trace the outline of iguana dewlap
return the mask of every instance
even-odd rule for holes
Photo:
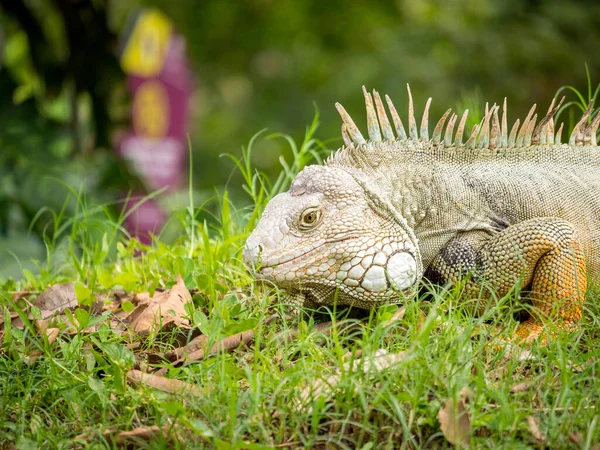
[[[588,278],[598,279],[600,270],[600,148],[595,144],[600,113],[590,121],[591,104],[574,130],[567,145],[560,142],[562,126],[555,135],[553,117],[560,106],[551,105],[547,114],[536,125],[535,104],[521,125],[519,119],[508,132],[505,99],[501,120],[496,105],[486,109],[485,117],[463,144],[467,110],[454,131],[458,116],[448,110],[438,122],[430,139],[428,131],[429,98],[418,133],[409,89],[408,134],[390,99],[386,97],[392,121],[391,125],[378,92],[369,93],[363,88],[367,107],[368,139],[364,137],[341,104],[336,106],[343,120],[342,133],[345,144],[321,166],[307,166],[294,180],[289,191],[272,198],[246,244],[243,255],[246,263],[254,269],[257,277],[273,282],[288,292],[294,302],[314,306],[336,302],[368,309],[385,303],[401,303],[404,293],[425,278],[435,283],[455,283],[467,276],[467,290],[485,297],[492,291],[500,298],[521,281],[536,312],[518,330],[520,337],[535,338],[540,334],[544,317],[566,326],[579,320]]]

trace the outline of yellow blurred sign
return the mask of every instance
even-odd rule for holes
[[[168,95],[162,83],[155,81],[145,81],[136,90],[133,100],[133,126],[135,131],[139,136],[143,136],[155,139],[159,139],[165,137],[169,131],[170,112],[170,108]]]
[[[149,9],[141,12],[135,24],[121,56],[121,65],[125,73],[142,77],[149,77],[158,75],[163,67],[167,53],[173,30],[173,26],[169,18],[157,9]]]

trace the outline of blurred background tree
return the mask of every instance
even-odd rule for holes
[[[481,109],[485,101],[498,102],[508,96],[510,117],[522,116],[533,102],[549,101],[561,84],[570,84],[586,90],[585,62],[595,82],[600,65],[600,2],[580,0],[405,0],[360,2],[304,0],[255,0],[237,1],[209,0],[0,0],[0,276],[17,272],[12,262],[45,255],[39,236],[53,233],[44,210],[29,234],[30,222],[43,207],[72,212],[74,200],[65,203],[69,184],[84,194],[90,204],[113,201],[137,179],[115,157],[112,140],[119,129],[127,126],[129,108],[124,76],[118,64],[119,38],[127,29],[130,15],[141,7],[157,7],[172,19],[177,30],[185,36],[197,86],[190,101],[193,111],[190,126],[197,202],[203,201],[228,182],[234,196],[242,198],[229,160],[218,157],[223,152],[237,153],[259,129],[266,128],[300,138],[314,114],[314,102],[321,109],[319,138],[335,138],[331,148],[338,146],[340,122],[332,104],[340,100],[358,121],[364,119],[361,84],[391,95],[400,111],[406,108],[405,82],[410,82],[417,104],[422,107],[427,97],[433,96],[432,114],[434,118],[450,107]],[[253,162],[260,169],[275,174],[280,155],[289,151],[283,142],[263,140]]]

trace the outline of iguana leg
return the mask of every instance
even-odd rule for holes
[[[445,261],[436,267],[437,271],[450,282],[458,277],[458,270],[462,275],[469,271],[475,274],[468,287],[479,290],[478,281],[485,281],[498,295],[502,296],[509,292],[520,279],[524,287],[530,287],[530,297],[534,307],[534,313],[517,330],[517,340],[533,341],[543,333],[543,319],[560,319],[559,327],[568,327],[580,319],[583,300],[587,285],[586,262],[582,246],[573,227],[565,220],[557,218],[536,218],[513,225],[483,241],[475,235],[466,234],[455,238],[443,252],[442,257],[446,254]],[[463,264],[453,265],[448,263],[448,252],[456,259],[460,253]]]

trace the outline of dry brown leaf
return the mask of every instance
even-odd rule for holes
[[[106,430],[101,433],[104,437],[108,438],[112,436],[115,444],[120,446],[130,444],[135,440],[143,440],[148,441],[154,437],[162,435],[165,439],[168,438],[168,433],[173,430],[177,430],[177,425],[166,424],[162,426],[157,426],[139,427],[129,431],[118,432],[110,429]],[[84,432],[76,436],[76,439],[87,440],[97,436],[98,432],[87,427]]]
[[[461,391],[462,395],[456,401],[451,398],[447,400],[445,404],[438,413],[438,420],[442,432],[447,441],[456,446],[465,446],[470,443],[471,435],[471,425],[469,415],[465,405],[465,392]]]
[[[179,380],[166,378],[158,375],[145,373],[138,370],[130,370],[127,374],[127,378],[129,382],[135,385],[143,385],[166,392],[176,394],[186,394],[190,393],[197,396],[202,395],[201,389],[195,385]]]
[[[27,298],[31,297],[29,296],[40,294],[40,292],[38,291],[23,290],[23,291],[12,292],[8,292],[8,294],[12,296],[12,298],[13,302],[17,302],[22,299]]]
[[[583,448],[586,444],[585,439],[585,435],[581,432],[569,432],[569,439],[574,443]],[[598,450],[598,447],[599,448],[597,444],[591,444],[593,445],[589,448],[592,450]]]
[[[584,442],[584,437],[583,433],[579,432],[569,432],[569,439],[574,443],[581,446]]]
[[[173,425],[168,424],[161,426],[154,426],[142,427],[136,428],[130,431],[120,432],[115,438],[115,443],[118,445],[122,445],[130,442],[135,439],[139,439],[148,441],[157,436],[162,436],[167,439],[169,431],[173,429]]]
[[[489,380],[494,382],[499,380],[505,377],[508,373],[508,367],[506,366],[501,366],[492,370],[487,373],[487,376]]]
[[[536,440],[541,443],[545,442],[546,440],[545,436],[540,432],[539,427],[535,418],[533,415],[531,415],[527,417],[528,426],[531,433]]]
[[[47,328],[43,330],[39,330],[39,334],[46,337],[49,345],[52,345],[58,336],[60,331],[58,328]],[[38,349],[34,349],[29,352],[24,358],[25,363],[32,366],[35,361],[44,353]]]
[[[55,341],[59,334],[60,330],[59,328],[48,328],[44,331],[47,337],[48,343],[51,345]]]
[[[202,334],[202,335],[197,336],[193,339],[186,345],[175,349],[165,354],[164,356],[167,360],[171,361],[175,361],[180,359],[186,355],[205,348],[208,340],[207,336]]]
[[[42,319],[47,319],[52,316],[61,312],[68,308],[74,308],[78,306],[78,303],[73,283],[56,284],[48,288],[33,301],[32,305],[40,309]],[[12,326],[22,329],[24,328],[24,324],[19,316],[12,321]],[[29,317],[31,321],[33,317],[30,313]]]
[[[166,325],[172,323],[178,326],[189,326],[189,321],[183,317],[187,314],[184,306],[191,301],[191,296],[184,283],[180,274],[177,279],[177,283],[170,290],[159,293],[155,293],[153,297],[140,302],[132,312],[127,317],[132,330],[138,333],[151,332],[156,332]]]
[[[220,351],[231,351],[241,346],[249,344],[254,338],[254,330],[248,330],[243,332],[237,333],[221,340],[214,345],[207,353],[203,347],[186,355],[186,354],[172,363],[175,365],[182,364],[186,365],[194,361],[202,360],[205,356],[215,354]]]
[[[135,305],[141,304],[144,303],[148,303],[152,301],[153,297],[150,296],[149,292],[141,292],[139,293],[135,293],[133,297],[129,300]],[[160,291],[156,290],[154,296],[158,295],[162,293],[164,293],[164,291]]]
[[[510,393],[518,393],[527,391],[533,385],[533,381],[526,381],[513,385],[509,390]]]
[[[43,335],[48,328],[49,325],[48,320],[44,319],[39,319],[41,320],[35,320],[34,322],[34,326],[37,332],[41,335]]]

